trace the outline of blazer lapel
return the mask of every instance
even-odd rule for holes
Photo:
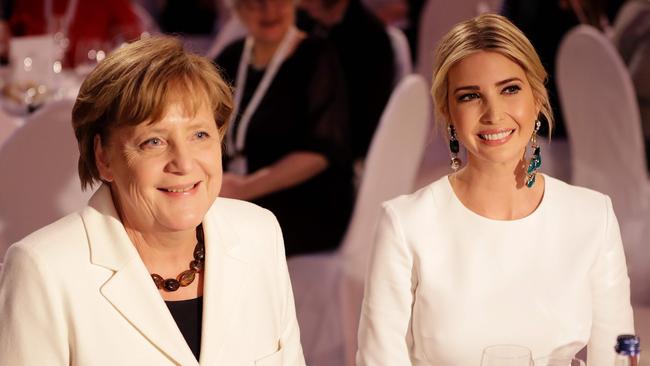
[[[233,225],[229,224],[223,212],[219,212],[220,205],[218,200],[204,220],[204,228],[206,252],[205,271],[203,299],[203,319],[200,364],[205,365],[225,364],[229,362],[224,349],[225,344],[236,330],[235,325],[243,295],[246,290],[248,278],[248,271],[245,256],[245,247],[240,243],[240,239],[233,229]]]
[[[91,261],[95,264],[115,271],[114,275],[100,288],[101,293],[130,324],[171,360],[182,365],[198,365],[196,360],[158,291],[155,287],[147,270],[127,235],[113,205],[110,190],[107,186],[102,186],[90,200],[89,205],[81,214],[87,230],[91,254]]]

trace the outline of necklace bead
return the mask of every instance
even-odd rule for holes
[[[196,229],[196,234],[197,242],[193,253],[194,259],[189,264],[189,269],[182,272],[175,278],[171,278],[165,279],[161,276],[155,273],[151,274],[152,279],[157,288],[169,292],[173,292],[177,290],[181,287],[185,287],[191,284],[196,277],[196,274],[202,271],[204,267],[205,252],[204,243],[204,237],[202,225],[199,225]]]

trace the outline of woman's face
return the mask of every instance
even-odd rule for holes
[[[169,104],[161,120],[152,124],[146,121],[135,126],[121,127],[112,132],[107,145],[102,146],[98,138],[95,144],[96,158],[101,177],[110,182],[113,199],[123,222],[140,231],[179,231],[193,229],[199,224],[219,193],[222,176],[220,135],[211,110],[204,101],[194,115],[184,109],[182,103],[176,102]]]
[[[294,24],[295,16],[295,8],[293,0],[239,0],[236,9],[239,17],[250,33],[257,42],[268,43],[279,43],[290,27]]]
[[[456,130],[459,141],[467,148],[469,164],[491,164],[510,165],[519,163],[533,132],[535,123],[539,110],[525,72],[519,65],[499,53],[482,51],[473,54],[460,61],[451,68],[448,75],[448,95],[449,117]]]

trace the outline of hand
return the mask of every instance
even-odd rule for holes
[[[246,176],[243,176],[231,173],[224,173],[223,175],[221,189],[219,195],[221,197],[239,199],[243,200],[247,199],[246,192],[247,192],[246,185]]]

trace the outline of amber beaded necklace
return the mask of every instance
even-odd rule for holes
[[[196,233],[197,243],[194,249],[194,254],[193,252],[194,259],[189,264],[189,269],[182,272],[175,278],[171,278],[165,279],[158,274],[152,273],[151,276],[157,288],[169,292],[173,292],[177,290],[181,287],[185,287],[189,285],[194,281],[196,274],[202,271],[204,267],[205,252],[204,245],[204,237],[202,225],[199,225],[196,229]]]

